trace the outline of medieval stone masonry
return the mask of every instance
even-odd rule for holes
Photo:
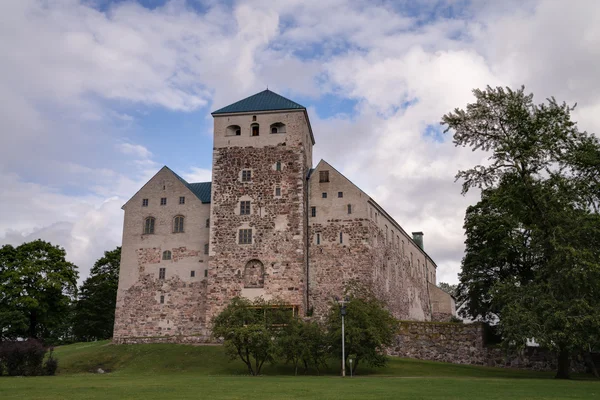
[[[341,296],[346,283],[356,279],[373,289],[398,319],[419,321],[444,320],[455,314],[453,298],[435,287],[436,265],[423,249],[423,233],[416,232],[409,236],[396,221],[370,197],[323,159],[313,169],[312,148],[315,142],[306,108],[271,91],[267,90],[214,112],[213,182],[189,183],[165,166],[125,204],[121,268],[115,319],[114,342],[119,343],[164,342],[200,342],[209,340],[211,320],[236,296],[274,300],[294,308],[299,315],[322,319],[335,295]]]

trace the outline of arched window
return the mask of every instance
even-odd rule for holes
[[[144,229],[144,234],[154,234],[154,232],[155,218],[151,217],[147,217],[145,220]]]
[[[259,136],[259,125],[255,123],[251,125],[251,136]]]
[[[240,136],[241,134],[241,130],[240,126],[236,125],[231,125],[226,128],[226,136]]]
[[[256,259],[248,261],[244,269],[244,288],[264,288],[264,266],[262,262]]]
[[[174,218],[173,231],[175,233],[180,233],[184,232],[184,217],[182,216],[177,216]]]
[[[162,260],[171,260],[172,256],[172,255],[171,251],[167,250],[165,250],[162,255]]]
[[[273,134],[282,133],[286,133],[286,128],[285,124],[281,123],[282,122],[278,122],[271,125],[270,126],[270,132]]]

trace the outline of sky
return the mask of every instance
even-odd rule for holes
[[[314,164],[324,158],[381,204],[408,232],[423,231],[425,249],[438,264],[437,280],[456,284],[464,251],[463,217],[467,206],[479,200],[476,191],[462,197],[460,183],[453,180],[457,171],[486,161],[486,155],[453,145],[451,133],[444,133],[439,121],[444,114],[474,101],[472,89],[493,86],[526,87],[538,103],[553,95],[559,101],[578,104],[573,116],[582,131],[600,132],[600,3],[596,0],[506,0],[502,1],[432,0],[411,1],[277,0],[2,0],[0,8],[0,244],[17,244],[40,238],[67,249],[67,258],[79,267],[80,279],[86,278],[95,260],[121,242],[123,217],[122,205],[165,164],[191,182],[210,181],[212,154],[212,118],[209,112],[268,88],[307,107],[315,137]]]

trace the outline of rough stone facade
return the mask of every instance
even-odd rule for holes
[[[313,135],[306,110],[298,108],[282,110],[222,113],[214,116],[213,178],[211,183],[188,183],[165,166],[125,204],[122,257],[115,322],[114,341],[119,343],[164,342],[196,342],[208,340],[212,318],[220,312],[233,297],[275,299],[295,307],[300,315],[324,316],[333,297],[342,295],[343,288],[351,279],[357,279],[372,288],[378,296],[386,301],[393,314],[399,319],[432,320],[432,306],[429,289],[435,283],[436,265],[418,244],[370,197],[323,160],[312,170]],[[153,218],[152,232],[148,232],[148,217]]]
[[[556,355],[542,348],[536,347],[528,347],[521,351],[509,352],[496,346],[486,346],[485,339],[485,325],[481,323],[473,323],[469,324],[436,322],[402,321],[400,326],[395,345],[388,349],[388,354],[395,356],[460,364],[479,365],[498,367],[526,369],[544,371],[551,371],[556,369]],[[572,370],[576,372],[585,372],[585,367],[583,361],[575,357],[572,361]]]
[[[309,249],[310,301],[317,317],[325,313],[332,296],[342,294],[345,284],[355,279],[370,287],[381,299],[385,300],[394,316],[399,319],[430,320],[431,316],[428,282],[435,282],[435,264],[427,255],[388,214],[367,195],[325,161],[321,161],[311,174],[309,206],[311,210],[309,221],[310,234]],[[321,178],[326,176],[329,182],[323,182]]]

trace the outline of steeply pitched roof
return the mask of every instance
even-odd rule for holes
[[[211,203],[211,187],[212,183],[210,182],[189,183],[184,179],[173,171],[169,169],[188,189],[197,196],[199,200],[203,203]]]
[[[222,108],[213,112],[212,115],[230,113],[238,113],[260,111],[287,110],[297,109],[298,110],[305,110],[305,107],[297,103],[271,91],[267,89],[263,91]]]
[[[212,182],[201,182],[199,183],[190,183],[189,186],[191,191],[200,199],[202,203],[211,203],[211,188]]]

